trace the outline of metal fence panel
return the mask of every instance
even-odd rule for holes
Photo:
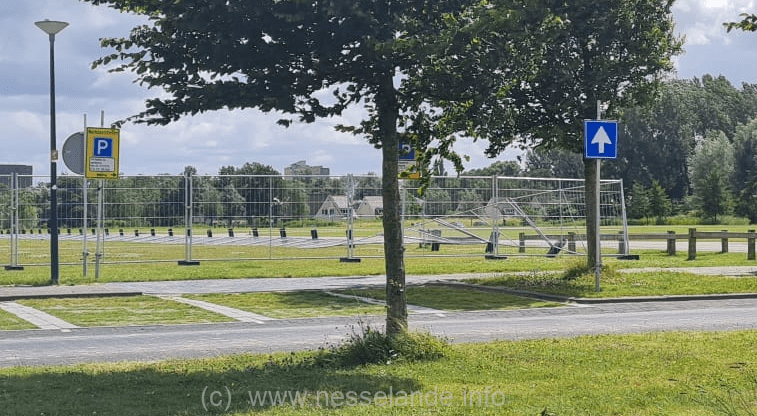
[[[61,264],[75,264],[93,260],[90,252],[98,252],[102,263],[266,259],[383,257],[383,244],[381,178],[375,175],[318,176],[296,175],[130,176],[104,181],[64,175],[58,178],[60,253]],[[544,241],[529,243],[542,248],[551,248],[554,236],[584,233],[583,180],[462,176],[458,177],[432,177],[429,188],[420,190],[418,181],[401,180],[401,194],[407,256],[481,256],[490,252],[522,253],[522,233],[542,235]],[[18,215],[18,263],[30,265],[44,265],[49,261],[49,235],[47,229],[50,207],[48,189],[42,177],[26,177],[16,193],[0,178],[0,253],[11,253],[12,214]],[[622,227],[624,215],[621,181],[602,181],[602,227]],[[102,231],[102,244],[92,247],[99,224]],[[97,205],[101,194],[103,200],[102,209]],[[97,223],[100,209],[103,219]]]

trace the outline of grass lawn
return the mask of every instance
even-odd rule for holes
[[[97,326],[114,326],[137,325],[205,323],[210,322],[230,322],[234,319],[185,304],[150,296],[136,296],[130,297],[71,298],[59,299],[31,299],[18,301],[18,303],[43,311],[75,325],[84,327]]]
[[[652,333],[636,335],[585,336],[579,338],[449,345],[444,357],[433,361],[398,362],[354,367],[324,367],[309,360],[313,353],[262,355],[244,355],[196,360],[181,360],[152,363],[119,363],[53,367],[20,367],[0,370],[0,391],[5,413],[15,415],[199,415],[212,414],[235,415],[387,415],[715,415],[731,404],[742,414],[757,410],[757,380],[754,373],[757,339],[756,330],[719,333]],[[282,395],[300,393],[301,404],[282,397],[286,404],[272,405],[270,399],[263,405],[251,401],[268,393]]]
[[[332,296],[321,292],[309,291],[300,292],[268,293],[218,294],[196,295],[185,295],[186,298],[195,299],[251,312],[278,319],[326,316],[348,316],[364,314],[385,314],[385,306],[368,304],[354,300]]]
[[[486,292],[474,289],[444,286],[408,286],[406,291],[408,304],[450,311],[494,310],[515,309],[541,307],[562,306],[562,304],[542,301],[496,293]],[[376,299],[385,300],[386,294],[385,289],[364,289],[362,290],[344,290],[340,293]]]

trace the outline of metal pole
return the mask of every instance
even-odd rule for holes
[[[88,273],[88,261],[87,232],[86,232],[88,225],[88,180],[85,174],[83,177],[83,184],[82,188],[83,192],[83,215],[82,213],[83,221],[83,230],[84,228],[83,237],[82,250],[83,272],[83,276],[86,277]],[[82,138],[82,149],[86,149],[87,119],[87,115],[84,113],[83,120],[84,128]]]
[[[104,206],[104,187],[105,181],[101,179],[98,185],[98,198],[97,221],[96,249],[95,258],[95,279],[98,280],[100,275],[100,269],[102,257],[102,236],[100,231],[102,227]]]
[[[49,34],[50,54],[50,202],[51,210],[49,223],[50,231],[51,274],[51,283],[55,285],[59,284],[59,257],[58,234],[57,197],[57,161],[56,138],[56,129],[55,88],[54,61],[54,44],[55,34]]]
[[[601,245],[600,222],[600,167],[601,169],[600,159],[596,159],[596,172],[595,195],[595,234],[596,238],[595,277],[595,289],[597,293],[601,291],[600,283],[601,269]],[[597,120],[601,120],[601,101],[597,100]]]
[[[103,229],[104,217],[104,190],[105,180],[101,179],[100,178],[98,186],[98,197],[97,220],[96,245],[95,261],[96,259],[95,279],[99,280],[102,259],[104,255],[104,233]],[[104,128],[104,110],[101,110],[101,128]],[[86,141],[85,143],[85,149],[86,147]]]
[[[100,263],[102,259],[102,239],[100,231],[102,227],[103,215],[103,197],[105,185],[105,180],[100,179],[99,183],[97,186],[97,230],[95,254],[95,280],[100,279]],[[84,230],[85,234],[86,230]]]
[[[192,263],[193,235],[193,180],[191,172],[187,172],[185,178],[185,199],[187,228],[186,239],[186,260],[187,264]]]
[[[19,222],[18,207],[19,203],[18,176],[17,172],[12,172],[11,185],[12,190],[11,195],[11,261],[10,266],[14,269],[18,267],[18,246]]]

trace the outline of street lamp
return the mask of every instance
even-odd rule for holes
[[[49,224],[50,232],[51,274],[51,284],[59,284],[58,232],[57,203],[57,162],[58,156],[56,146],[55,91],[54,62],[54,43],[55,35],[68,26],[68,23],[56,21],[45,20],[36,22],[35,25],[43,31],[48,34],[50,47],[50,203],[51,203]]]

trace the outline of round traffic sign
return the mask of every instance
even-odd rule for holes
[[[74,173],[81,175],[83,175],[85,170],[84,167],[84,136],[83,132],[78,132],[70,135],[65,141],[63,147],[63,152],[62,157],[66,166]]]

